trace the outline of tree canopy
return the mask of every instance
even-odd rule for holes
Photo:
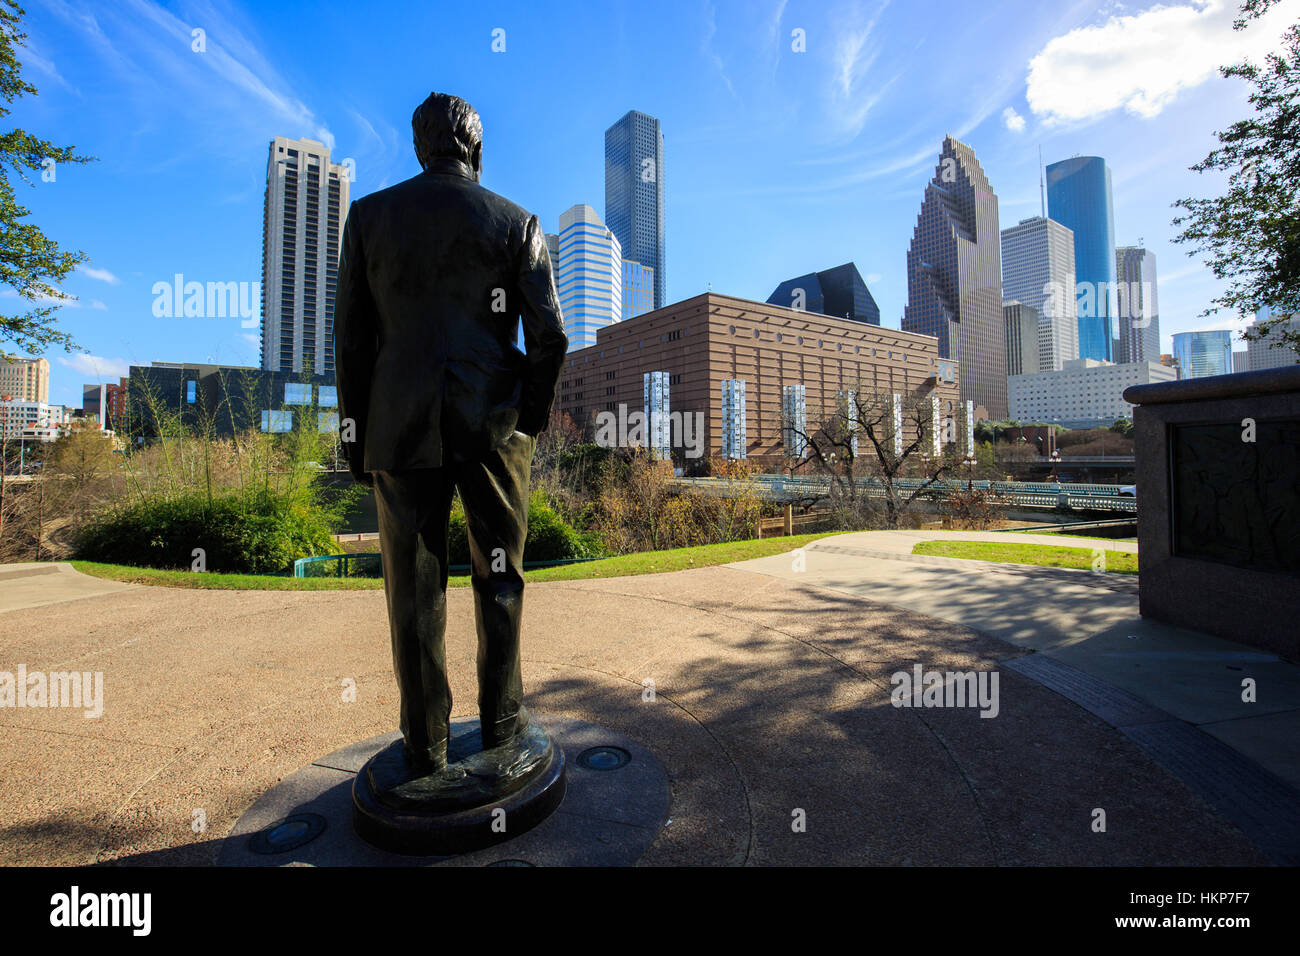
[[[72,351],[74,347],[71,337],[57,328],[55,320],[58,307],[72,299],[57,286],[86,256],[81,252],[65,252],[34,223],[26,220],[31,211],[18,203],[11,173],[30,186],[35,184],[31,174],[39,173],[46,182],[56,175],[59,164],[77,164],[92,161],[93,157],[78,155],[74,146],[62,147],[17,128],[0,134],[0,282],[12,288],[31,308],[11,315],[7,310],[0,311],[0,358],[5,357],[4,343],[13,343],[18,350],[37,354],[56,344]],[[37,95],[36,87],[22,79],[22,65],[18,55],[26,36],[20,26],[25,11],[13,0],[0,0],[0,118],[9,115],[13,101],[25,95]]]

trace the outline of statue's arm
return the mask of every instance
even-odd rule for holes
[[[364,470],[365,438],[373,371],[378,345],[374,300],[369,289],[357,206],[353,203],[345,225],[339,264],[334,316],[335,358],[341,428],[345,438],[350,423],[354,440],[343,444],[350,470],[357,480],[369,484],[372,478]]]
[[[568,344],[544,235],[536,216],[531,216],[526,227],[518,275],[518,288],[526,357],[525,378],[520,407],[518,430],[535,437],[546,427]]]

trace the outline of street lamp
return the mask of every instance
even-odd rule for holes
[[[1049,457],[1053,464],[1053,481],[1059,485],[1059,481],[1058,468],[1061,457],[1059,450],[1054,449]]]
[[[969,455],[965,458],[965,462],[969,469],[968,476],[968,491],[973,491],[973,472],[976,461],[974,455]]]

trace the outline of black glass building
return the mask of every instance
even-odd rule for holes
[[[880,326],[880,310],[854,263],[850,262],[827,270],[812,273],[782,282],[767,299],[766,303],[839,318],[845,318],[876,326]]]

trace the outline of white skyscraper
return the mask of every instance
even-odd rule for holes
[[[623,277],[622,252],[619,241],[601,221],[592,207],[579,203],[561,214],[558,247],[558,262],[554,266],[557,292],[571,351],[596,344],[596,334],[598,330],[621,320]]]
[[[350,167],[330,162],[330,149],[317,141],[276,137],[270,144],[265,197],[262,290],[262,368],[269,370],[334,374],[333,335],[334,303],[342,227],[350,201]]]
[[[1079,357],[1074,244],[1073,231],[1054,220],[1040,216],[1028,219],[1001,231],[1002,275],[1002,293],[1004,302],[1018,301],[1038,311],[1039,317],[1039,370],[1060,370],[1065,362]]]

